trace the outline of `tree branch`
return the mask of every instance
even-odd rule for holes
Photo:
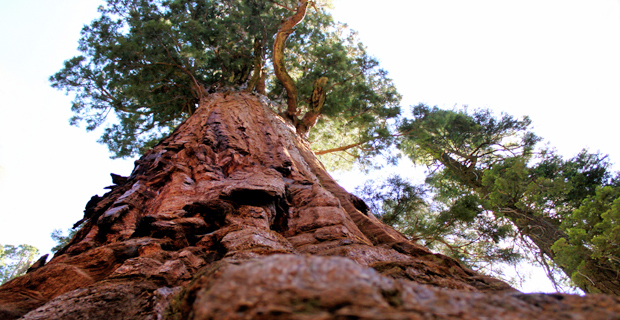
[[[275,5],[290,11],[295,12],[296,10],[289,8],[283,5],[276,2],[277,1],[270,0],[272,1],[268,1],[270,2],[274,4],[275,4]]]
[[[181,69],[184,73],[188,75],[194,84],[196,88],[195,89],[196,94],[193,96],[198,99],[202,99],[204,95],[204,91],[202,86],[199,84],[197,80],[191,72],[185,67],[181,65],[179,65],[175,63],[165,63],[162,62],[158,63],[152,63],[150,64],[162,65],[166,65],[174,67]],[[158,39],[157,40],[164,49],[166,52],[168,57],[174,62],[175,60],[174,58],[166,46]]]
[[[315,155],[321,155],[335,152],[344,151],[356,147],[358,147],[363,144],[371,140],[366,140],[364,141],[360,141],[360,142],[348,145],[335,148],[317,151],[314,152]]]
[[[300,122],[296,127],[298,134],[306,135],[311,128],[315,125],[322,111],[326,96],[327,93],[325,89],[328,79],[327,77],[321,77],[314,82],[314,87],[312,95],[310,101],[310,108],[303,117]]]
[[[199,84],[197,80],[192,73],[183,66],[176,64],[161,62],[152,62],[154,63],[146,64],[147,65],[162,65],[174,67],[179,69],[184,73],[189,76],[193,83],[194,83],[195,89],[195,93],[197,93],[193,96],[198,99],[201,99],[204,95],[203,91],[203,87]]]
[[[305,16],[308,4],[308,0],[300,0],[295,14],[282,22],[275,38],[273,50],[273,57],[274,71],[278,80],[282,83],[287,93],[287,103],[288,107],[286,113],[288,117],[295,121],[297,108],[297,89],[293,79],[291,78],[286,69],[284,61],[284,55],[285,43],[289,35],[294,32],[294,28],[298,23],[302,21]]]
[[[330,149],[315,151],[314,154],[317,155],[321,155],[335,152],[344,151],[345,151],[352,148],[361,146],[365,143],[376,140],[382,138],[380,137],[374,137],[369,139],[368,139],[355,143],[344,146],[339,147]],[[402,133],[389,135],[392,137],[396,137],[406,135],[412,132],[414,130],[410,130]],[[373,150],[371,149],[366,149],[369,150]]]
[[[263,60],[263,52],[262,48],[264,41],[256,38],[254,40],[254,68],[252,76],[248,83],[248,85],[245,91],[248,92],[253,92],[256,87],[262,76]]]

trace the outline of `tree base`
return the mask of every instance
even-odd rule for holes
[[[82,229],[50,262],[0,287],[0,319],[219,319],[463,319],[568,318],[577,314],[589,319],[613,318],[620,315],[620,302],[617,298],[601,295],[582,297],[567,295],[524,295],[500,281],[471,271],[449,257],[433,253],[380,222],[353,196],[348,193],[331,178],[292,125],[271,111],[260,97],[241,92],[228,94],[216,93],[205,98],[196,112],[167,138],[137,161],[133,173],[95,203],[89,202]]]

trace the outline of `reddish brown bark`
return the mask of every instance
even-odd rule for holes
[[[309,101],[309,106],[308,110],[303,117],[296,126],[297,133],[303,136],[303,137],[307,137],[309,131],[316,123],[322,112],[322,109],[324,105],[327,93],[325,89],[328,79],[327,77],[322,77],[314,81],[314,86],[312,95]]]
[[[349,194],[332,179],[291,124],[271,111],[259,97],[240,92],[227,94],[217,93],[204,98],[196,112],[171,135],[137,161],[135,169],[127,179],[116,177],[116,186],[107,194],[88,203],[82,228],[73,240],[48,263],[0,287],[0,319],[232,319],[489,319],[539,319],[579,317],[590,319],[612,319],[620,314],[619,298],[600,295],[582,297],[566,295],[524,295],[498,280],[475,273],[450,258],[430,252],[374,218],[362,201]]]
[[[277,78],[282,84],[286,90],[287,94],[287,108],[286,115],[292,120],[297,118],[297,89],[293,79],[291,78],[286,69],[284,58],[284,52],[286,41],[290,35],[294,32],[294,27],[304,19],[308,4],[308,0],[300,0],[295,13],[283,21],[275,37],[273,49],[273,60],[274,72]]]

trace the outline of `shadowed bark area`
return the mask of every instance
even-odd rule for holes
[[[582,297],[566,295],[524,295],[498,280],[470,271],[451,258],[431,252],[378,221],[361,201],[348,193],[331,178],[292,124],[270,110],[265,98],[241,92],[214,93],[204,98],[196,112],[168,137],[138,160],[132,174],[125,179],[118,178],[110,193],[89,201],[81,229],[72,241],[48,263],[0,287],[0,319],[263,319],[534,319],[567,318],[575,315],[589,319],[614,319],[620,315],[620,302],[617,298],[601,295]]]

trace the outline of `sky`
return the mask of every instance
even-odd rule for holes
[[[620,103],[620,0],[406,0],[335,0],[334,16],[359,32],[360,38],[392,78],[403,97],[403,107],[423,103],[449,108],[467,105],[472,108],[486,108],[519,116],[527,115],[532,119],[535,132],[567,158],[585,148],[607,154],[620,170],[620,146],[617,132]],[[51,88],[47,79],[62,67],[63,61],[75,55],[80,29],[97,16],[98,0],[0,0],[0,158],[0,244],[32,244],[45,253],[55,244],[49,236],[53,229],[66,229],[82,217],[83,208],[92,195],[104,193],[103,187],[111,184],[110,173],[129,175],[133,167],[133,160],[111,160],[105,146],[95,143],[101,132],[86,133],[84,129],[69,126],[71,98]],[[350,179],[359,173],[337,175],[343,185],[350,191],[364,179]],[[414,167],[394,169],[414,176]]]

